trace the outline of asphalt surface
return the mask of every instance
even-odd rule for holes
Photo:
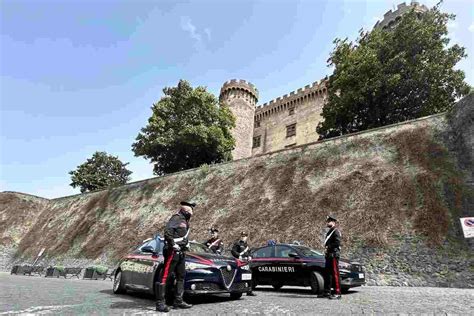
[[[227,296],[218,296],[198,297],[193,299],[194,307],[188,310],[175,310],[168,314],[173,315],[262,314],[266,315],[339,314],[450,314],[472,315],[474,308],[474,289],[394,287],[360,287],[343,296],[342,300],[332,300],[317,298],[309,293],[309,288],[284,287],[279,291],[266,287],[256,291],[257,297],[244,296],[239,300],[232,300]],[[98,281],[88,280],[47,278],[35,276],[18,276],[0,272],[0,315],[39,314],[70,315],[131,315],[154,314],[154,302],[152,297],[140,294],[113,295],[112,290],[112,281]]]

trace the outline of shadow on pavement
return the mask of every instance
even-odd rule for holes
[[[106,290],[101,290],[100,293],[107,294],[123,301],[120,301],[111,303],[110,308],[113,309],[141,309],[148,310],[155,307],[155,300],[153,296],[147,293],[135,292],[130,291],[125,294],[114,294],[110,288]],[[224,294],[220,295],[206,295],[186,296],[185,301],[189,303],[194,305],[209,304],[216,304],[230,302],[235,300],[230,298],[228,294]],[[243,297],[245,297],[245,293]]]
[[[114,294],[110,288],[106,290],[101,290],[100,293],[107,294],[121,300],[117,302],[112,302],[110,306],[111,309],[142,309],[146,310],[154,307],[154,299],[152,295],[144,293],[133,292],[129,292],[126,294]]]

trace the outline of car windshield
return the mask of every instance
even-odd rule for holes
[[[189,244],[190,250],[191,252],[204,253],[213,253],[209,248],[202,244],[194,242],[190,242]]]
[[[302,246],[294,246],[295,250],[296,249],[305,256],[308,257],[319,258],[323,257],[323,254],[319,252],[308,247]]]

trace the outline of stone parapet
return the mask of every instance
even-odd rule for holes
[[[420,5],[418,1],[412,1],[408,6],[405,2],[398,4],[397,9],[394,11],[390,10],[385,13],[382,21],[378,21],[373,28],[389,28],[395,23],[400,20],[403,15],[413,9],[417,12],[422,13],[428,11],[428,7],[424,5]]]
[[[328,81],[325,77],[318,82],[314,82],[310,85],[307,85],[303,88],[298,89],[282,96],[256,107],[255,116],[256,121],[260,120],[265,117],[275,113],[289,109],[290,107],[294,107],[304,102],[308,99],[320,98],[327,95],[327,85]]]
[[[250,93],[257,101],[258,99],[258,89],[251,83],[245,80],[232,79],[224,83],[220,91],[220,96],[222,97],[227,90],[232,90],[232,89],[248,91],[246,92]]]

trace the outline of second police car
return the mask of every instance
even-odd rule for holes
[[[214,254],[205,246],[199,243],[190,242],[190,251],[186,253],[186,265],[185,294],[189,295],[200,294],[218,294],[229,293],[230,297],[236,299],[240,298],[242,294],[250,290],[251,284],[251,271],[248,263],[245,263],[232,257]],[[154,285],[163,266],[164,257],[162,253],[164,242],[160,235],[146,241],[125,257],[120,261],[115,270],[113,292],[117,294],[126,292],[128,290],[146,292],[151,294],[155,293]],[[173,275],[167,282],[174,282]]]
[[[250,263],[252,272],[252,285],[254,288],[259,285],[270,285],[279,290],[283,285],[304,286],[310,286],[313,294],[321,294],[324,288],[325,260],[324,255],[317,251],[303,245],[287,244],[277,244],[254,249],[251,254],[252,258]],[[349,288],[360,286],[365,284],[365,276],[363,267],[358,263],[341,259],[339,265],[341,280],[341,290],[346,293]]]

